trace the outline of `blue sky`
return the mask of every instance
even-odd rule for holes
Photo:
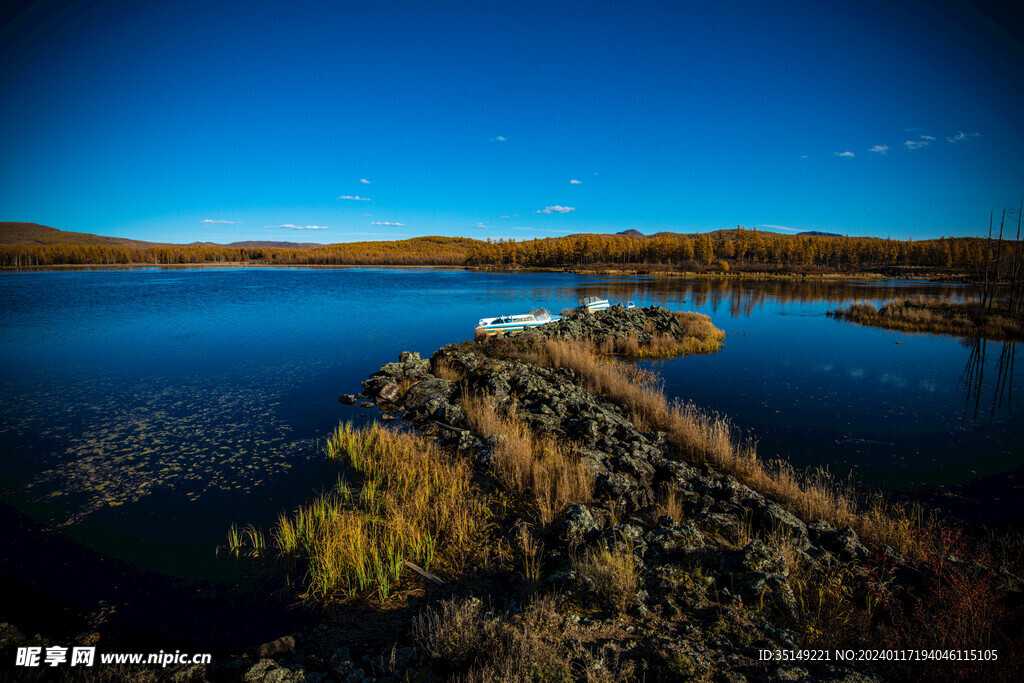
[[[332,242],[434,235],[524,239],[580,232],[697,232],[744,225],[784,231],[811,230],[896,238],[978,234],[987,228],[989,211],[1017,205],[1024,195],[1024,59],[1020,18],[1003,4],[973,5],[962,2],[498,2],[193,3],[35,2],[4,11],[0,46],[0,220],[37,222],[68,230],[166,242],[265,240]]]

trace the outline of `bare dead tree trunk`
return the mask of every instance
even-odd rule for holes
[[[990,211],[990,222],[988,238],[985,243],[984,254],[984,268],[982,278],[982,305],[984,308],[987,304],[989,292],[989,278],[991,250],[992,231],[993,227],[994,211]]]
[[[1022,304],[1024,300],[1024,288],[1022,278],[1024,275],[1024,261],[1022,261],[1022,250],[1021,235],[1022,217],[1024,217],[1024,200],[1022,200],[1019,207],[1018,214],[1018,225],[1015,243],[1013,253],[1013,262],[1010,279],[1010,312],[1021,314]]]
[[[1001,260],[1003,241],[1003,237],[1006,214],[1006,209],[1004,208],[1002,214],[999,235],[996,247],[995,263],[992,276],[991,291],[988,302],[988,308],[991,310],[1000,278],[999,275],[999,269]]]

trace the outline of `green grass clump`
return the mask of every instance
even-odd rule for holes
[[[486,524],[486,505],[471,483],[471,471],[465,462],[412,435],[385,430],[376,424],[366,429],[355,429],[348,423],[340,425],[329,437],[325,450],[331,459],[343,459],[362,480],[354,491],[345,481],[295,511],[280,516],[273,535],[279,552],[285,557],[306,562],[305,598],[321,600],[373,590],[383,602],[399,584],[405,559],[428,568],[439,560],[454,562],[464,559],[476,544]]]

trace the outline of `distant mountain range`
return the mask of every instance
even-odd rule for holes
[[[236,248],[251,248],[255,247],[301,249],[321,247],[325,244],[315,243],[299,243],[283,241],[241,241],[224,244],[205,242],[197,242],[191,243],[187,246],[222,246]]]
[[[168,243],[159,243],[65,231],[50,227],[33,223],[11,222],[0,222],[0,245],[9,246],[41,245],[52,244],[97,245],[136,247],[168,246]],[[315,243],[276,242],[272,241],[242,241],[224,245],[210,242],[195,242],[186,246],[222,246],[238,248],[255,247],[269,247],[299,249],[319,247],[324,245]]]
[[[11,222],[0,222],[0,246],[13,246],[59,244],[86,245],[104,245],[130,247],[173,246],[200,246],[246,248],[273,248],[306,249],[324,246],[318,243],[301,243],[281,241],[243,241],[224,244],[209,242],[196,242],[186,245],[174,245],[90,234],[64,231],[54,228],[33,223]],[[672,233],[662,232],[655,235],[645,235],[636,229],[628,229],[615,234],[626,236],[646,238],[662,235],[674,236],[681,233]],[[816,231],[797,232],[798,236],[842,237],[838,234]],[[734,229],[713,232],[732,233]]]
[[[122,238],[100,236],[86,233],[67,232],[54,228],[33,223],[9,222],[0,222],[0,245],[9,246],[42,245],[53,244],[100,245],[137,247],[162,246],[162,244]]]
[[[803,231],[795,234],[801,236],[839,237],[843,237],[840,234],[817,231]],[[647,237],[636,229],[628,229],[614,234],[620,235],[638,237]],[[657,235],[675,235],[682,233],[660,232]],[[732,230],[716,230],[711,233],[724,232],[732,232]],[[652,237],[656,235],[650,235]]]

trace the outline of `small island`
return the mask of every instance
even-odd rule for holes
[[[1024,340],[1024,314],[1019,310],[1014,310],[1008,303],[986,304],[979,300],[970,300],[960,302],[918,298],[892,302],[878,308],[870,304],[856,304],[843,309],[829,311],[829,316],[863,325],[910,332],[920,332],[999,340]]]

